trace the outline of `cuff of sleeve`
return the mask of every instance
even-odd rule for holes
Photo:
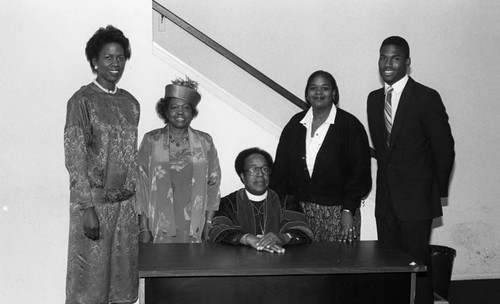
[[[235,236],[240,240],[240,243],[244,245],[248,245],[246,241],[247,236],[251,234],[249,233],[247,233],[240,236],[238,235]]]
[[[291,230],[288,232],[291,236],[291,238],[288,244],[285,245],[296,245],[300,244],[309,243],[312,241],[310,237],[305,233],[303,231],[297,230],[293,229],[295,230]]]
[[[359,207],[360,203],[356,203],[356,202],[351,200],[347,200],[343,203],[342,208],[342,210],[347,210],[354,214],[354,213],[358,207]]]
[[[91,195],[87,195],[83,196],[79,194],[82,194],[75,191],[71,191],[70,196],[70,202],[75,202],[78,207],[79,210],[88,209],[86,208],[94,207],[94,201]]]

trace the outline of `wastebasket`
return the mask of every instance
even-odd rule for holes
[[[456,250],[445,246],[434,245],[430,245],[431,255],[431,259],[432,275],[434,292],[447,300],[449,287],[450,283],[454,259],[456,255]]]

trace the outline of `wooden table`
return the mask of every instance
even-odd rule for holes
[[[287,247],[285,254],[274,254],[257,251],[249,247],[220,244],[162,244],[140,245],[139,270],[143,293],[141,297],[142,303],[221,303],[225,304],[240,303],[384,303],[414,303],[416,272],[426,272],[425,265],[411,265],[412,257],[397,250],[386,247],[375,241],[362,241],[351,244],[329,242]]]

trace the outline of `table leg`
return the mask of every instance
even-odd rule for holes
[[[138,294],[139,300],[139,304],[145,304],[145,280],[144,278],[140,278],[139,283],[139,296]]]
[[[415,304],[416,286],[416,282],[417,274],[413,272],[411,274],[410,298],[410,304]]]

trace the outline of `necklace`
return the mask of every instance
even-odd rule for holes
[[[254,219],[259,225],[261,232],[263,236],[266,232],[267,217],[266,208],[265,210],[267,203],[267,197],[264,201],[258,202],[251,201],[250,203],[253,207]],[[259,207],[255,206],[257,205],[261,205]]]
[[[94,78],[93,83],[97,86],[103,91],[106,93],[110,94],[114,94],[116,93],[118,88],[117,87],[116,85],[114,89],[115,90],[109,90],[100,85],[97,81],[97,79],[95,79]]]
[[[172,143],[176,145],[178,147],[182,145],[180,144],[184,145],[188,143],[189,136],[187,134],[178,138],[176,138],[171,134],[169,134],[169,139],[170,143]]]

